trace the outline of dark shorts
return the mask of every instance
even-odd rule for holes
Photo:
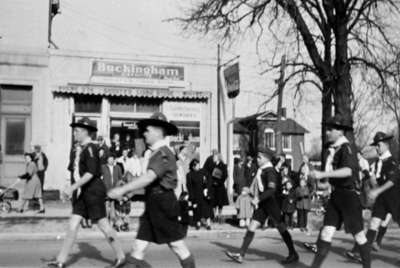
[[[385,220],[387,214],[390,213],[395,221],[399,223],[399,211],[400,213],[399,197],[397,196],[385,195],[385,193],[383,193],[377,198],[374,205],[373,206],[372,213],[372,217],[378,218],[382,220]]]
[[[106,218],[106,207],[105,203],[106,193],[105,189],[100,191],[92,191],[82,192],[78,198],[73,201],[73,209],[72,214],[81,216],[86,219],[90,219],[93,223],[97,223],[99,219]]]
[[[363,231],[363,227],[362,208],[360,198],[356,191],[352,190],[347,190],[337,189],[332,192],[330,200],[328,201],[327,208],[324,219],[324,226],[334,226],[339,230],[344,222],[345,231],[354,235],[362,231]]]
[[[252,219],[262,224],[264,224],[266,220],[268,217],[274,221],[276,223],[282,222],[281,221],[281,213],[278,202],[275,198],[271,198],[259,203],[259,207],[254,211]]]
[[[158,193],[147,194],[145,198],[145,210],[142,216],[140,217],[139,228],[137,235],[137,239],[159,244],[174,242],[183,239],[186,235],[186,227],[180,223],[178,219],[179,213],[179,205],[176,196],[172,190]]]

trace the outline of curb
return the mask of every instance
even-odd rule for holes
[[[39,233],[6,233],[0,234],[0,241],[51,241],[58,240],[62,241],[65,237],[65,233],[49,232],[43,232]],[[225,239],[230,238],[242,238],[246,231],[245,229],[230,229],[226,230],[189,230],[186,238],[207,239],[216,239],[221,238]],[[89,232],[78,232],[77,240],[95,240],[104,238],[103,234],[99,231],[91,231]],[[136,236],[136,231],[129,232],[119,232],[117,235],[119,239],[124,240],[133,240]],[[256,233],[256,237],[264,237],[274,235],[278,232],[274,229],[267,229],[257,232]],[[291,233],[302,233],[298,230],[291,230]],[[309,235],[312,235],[316,232],[313,232]]]

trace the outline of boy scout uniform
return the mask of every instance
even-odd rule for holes
[[[330,180],[333,190],[329,199],[324,219],[324,226],[334,226],[339,230],[344,222],[345,231],[354,235],[364,230],[363,229],[362,207],[360,199],[356,191],[356,183],[358,179],[359,170],[357,157],[349,142],[343,137],[344,142],[336,147],[330,147],[330,157],[334,159],[331,160],[331,168],[335,170],[343,168],[350,168],[352,171],[352,175],[346,178],[334,179]],[[336,127],[339,129],[346,129],[346,125],[339,125],[343,122],[334,122],[335,118],[334,118],[326,123],[327,126]]]
[[[399,200],[400,188],[400,174],[398,164],[391,154],[388,154],[387,157],[384,157],[378,160],[374,163],[376,179],[379,186],[383,186],[386,182],[391,181],[393,182],[394,186],[387,190],[382,194],[378,196],[372,209],[372,217],[378,218],[384,221],[388,213],[392,214],[393,218],[396,222],[399,222],[399,214],[400,204]],[[388,140],[392,138],[392,136],[388,136],[382,132],[378,132],[374,138],[374,142],[370,145],[375,146],[378,142]]]
[[[263,169],[262,168],[261,176],[261,180],[264,190],[259,192],[259,201],[258,208],[254,212],[253,216],[253,220],[263,224],[269,216],[276,224],[280,222],[281,217],[281,213],[278,202],[276,196],[276,188],[279,180],[279,176],[275,169],[272,165]]]
[[[86,219],[90,219],[94,223],[101,219],[106,217],[106,209],[105,205],[106,191],[105,185],[101,179],[100,170],[100,161],[97,147],[98,146],[91,142],[82,145],[82,150],[77,161],[74,155],[72,158],[73,162],[68,166],[72,167],[72,173],[78,171],[80,178],[86,173],[89,173],[93,175],[90,181],[85,184],[79,189],[77,191],[75,200],[73,200],[73,214],[81,216]],[[93,131],[97,130],[95,127],[90,125],[90,120],[84,118],[76,123],[71,124],[71,127],[82,127]]]
[[[157,178],[149,185],[145,188],[145,210],[143,214],[140,218],[140,223],[137,235],[137,239],[160,244],[168,243],[182,240],[185,236],[185,228],[179,221],[180,211],[178,201],[173,190],[178,186],[176,157],[167,145],[163,145],[153,151],[149,159],[147,170],[151,170],[156,174]],[[151,118],[140,121],[138,124],[140,130],[144,131],[147,126],[158,126],[163,127],[167,135],[173,135],[177,133],[178,129],[173,124],[168,123],[164,115],[160,113],[154,113]]]

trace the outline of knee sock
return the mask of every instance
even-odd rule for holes
[[[358,247],[360,252],[360,256],[362,261],[362,267],[365,268],[371,268],[371,247],[370,243],[367,242],[362,245],[359,245]]]
[[[355,243],[351,251],[352,253],[356,253],[359,252],[359,245],[356,243]]]
[[[376,241],[379,246],[381,246],[382,240],[387,230],[387,227],[384,227],[380,226],[379,229],[377,236]]]
[[[313,268],[317,268],[321,267],[329,252],[331,245],[331,243],[329,242],[324,241],[320,239],[318,239],[317,244],[317,248],[318,250],[316,255],[311,266]]]
[[[244,257],[248,249],[248,248],[252,241],[254,237],[255,233],[251,231],[247,231],[244,237],[241,248],[240,253],[241,256]]]
[[[296,254],[296,250],[295,250],[292,238],[290,234],[286,229],[284,232],[280,232],[280,234],[287,247],[289,251],[289,255]]]
[[[370,229],[369,229],[366,234],[366,238],[367,238],[369,244],[372,244],[375,240],[377,231]]]
[[[195,268],[195,261],[193,255],[190,255],[190,256],[183,260],[180,260],[180,261],[182,268]]]

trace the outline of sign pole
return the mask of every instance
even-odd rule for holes
[[[283,55],[281,61],[280,77],[278,81],[278,94],[277,115],[277,125],[276,138],[276,142],[275,146],[277,151],[277,155],[282,153],[282,130],[280,125],[281,121],[282,113],[282,105],[283,91],[285,82],[284,81],[285,77],[286,59],[286,55]]]
[[[221,70],[220,55],[220,44],[218,44],[217,49],[217,131],[218,135],[217,138],[218,152],[221,152],[221,110],[220,112],[221,106],[221,95],[220,97],[221,91],[220,71]]]

